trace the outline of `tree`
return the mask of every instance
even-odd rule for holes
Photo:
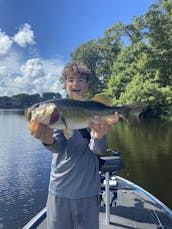
[[[126,87],[125,91],[121,94],[119,99],[121,104],[129,104],[134,102],[145,105],[145,112],[144,112],[146,116],[156,117],[160,118],[163,115],[169,115],[169,107],[172,103],[172,91],[170,87],[169,86],[165,87],[159,87],[158,83],[149,78],[145,80],[145,77],[138,74],[136,75],[135,75],[133,79]]]
[[[130,24],[123,27],[125,32],[129,39],[127,45],[123,47],[118,55],[116,62],[114,62],[111,72],[111,76],[109,80],[107,88],[105,92],[112,97],[115,103],[119,103],[140,102],[146,105],[149,111],[149,115],[159,117],[162,115],[169,115],[172,104],[172,60],[171,56],[172,50],[172,32],[171,21],[172,17],[170,13],[172,8],[172,1],[167,2],[163,1],[159,1],[159,3],[152,5],[144,17],[135,18],[134,25]],[[162,3],[164,3],[164,8]]]
[[[61,94],[59,93],[49,92],[46,92],[42,93],[42,100],[47,100],[61,98]]]
[[[23,106],[27,106],[31,105],[35,103],[37,103],[41,101],[41,98],[39,94],[29,95],[30,94],[21,93],[23,94],[18,94],[11,97],[14,98],[18,104],[18,105]]]
[[[89,83],[88,93],[88,97],[92,97],[94,94],[99,93],[102,89],[103,85],[102,84],[102,79],[98,77],[96,73],[97,61],[99,57],[99,52],[97,42],[94,40],[92,40],[88,42],[79,46],[71,55],[73,61],[78,61],[82,63],[88,67],[91,71],[92,72],[92,76]]]
[[[141,41],[139,41],[131,46],[125,47],[123,48],[119,54],[117,59],[114,63],[111,72],[112,70],[111,76],[109,80],[107,88],[105,91],[108,95],[112,97],[116,97],[118,100],[121,94],[121,93],[125,91],[126,87],[132,80],[135,75],[140,74],[140,77],[144,77],[144,79],[146,79],[154,74],[154,72],[151,73],[148,62],[147,55],[147,49],[145,44]]]
[[[91,41],[84,44],[75,50],[72,56],[74,60],[78,60],[82,62],[92,69],[93,77],[91,93],[97,93],[103,91],[112,98],[115,103],[120,104],[132,102],[137,102],[142,103],[147,107],[147,111],[150,115],[158,117],[162,115],[172,115],[172,55],[172,0],[157,0],[156,4],[152,4],[148,10],[144,15],[134,18],[133,23],[127,24],[117,23],[105,31],[104,36],[96,41]],[[99,88],[94,88],[97,82]]]
[[[100,38],[97,43],[99,52],[99,57],[97,61],[97,67],[96,71],[97,75],[102,77],[102,79],[104,86],[103,88],[106,88],[111,75],[111,69],[113,65],[113,64],[116,60],[119,53],[123,44],[121,37],[122,37],[123,33],[123,24],[121,23],[117,23],[115,24],[104,32],[104,38]]]
[[[153,4],[145,15],[144,21],[146,32],[145,31],[145,36],[148,41],[148,45],[150,50],[149,60],[152,67],[158,71],[158,75],[157,73],[156,78],[160,86],[164,87],[168,85],[172,86],[172,54],[171,56],[172,50],[172,0],[168,1],[162,0],[157,4]]]

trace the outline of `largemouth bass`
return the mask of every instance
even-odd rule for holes
[[[82,101],[66,99],[55,99],[36,104],[25,110],[25,116],[27,121],[30,126],[30,130],[35,128],[35,123],[41,123],[46,125],[53,129],[65,130],[66,129],[82,129],[88,127],[88,124],[90,121],[95,122],[94,116],[96,115],[100,117],[110,123],[113,117],[115,112],[118,112],[120,117],[127,119],[131,116],[137,116],[141,111],[141,107],[137,105],[116,106],[112,106],[101,103],[103,102],[98,102],[93,100],[87,101]]]

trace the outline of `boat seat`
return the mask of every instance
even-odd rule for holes
[[[104,156],[100,157],[100,169],[99,169],[102,174],[106,173],[107,172],[111,173],[112,174],[113,174],[119,171],[123,168],[124,168],[124,164],[121,158],[120,157],[118,152],[112,151],[110,156]]]

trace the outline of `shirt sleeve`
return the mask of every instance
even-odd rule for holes
[[[99,155],[101,155],[105,154],[107,145],[107,136],[103,136],[101,139],[97,139],[93,138],[93,134],[91,130],[91,137],[89,146],[90,150],[91,150],[95,153]]]
[[[62,130],[56,130],[58,131],[54,131],[54,143],[50,145],[45,145],[44,143],[45,148],[49,151],[53,153],[60,153],[64,151],[66,144],[66,139],[64,135]]]

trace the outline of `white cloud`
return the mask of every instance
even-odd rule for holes
[[[63,66],[64,65],[57,60],[47,60],[33,59],[29,59],[21,68],[23,74],[22,77],[20,77],[21,84],[28,90],[29,87],[30,92],[35,93],[39,93],[51,91],[57,92],[60,88],[60,84],[57,84],[61,75],[61,71]]]
[[[34,40],[34,33],[32,30],[30,25],[29,24],[25,24],[23,25],[22,25],[17,33],[12,37],[8,36],[6,33],[1,31],[1,28],[0,31],[0,60],[2,60],[7,57],[6,56],[10,55],[10,52],[14,52],[14,50],[13,46],[14,42],[19,46],[23,48],[23,50],[28,45],[32,45],[36,43]],[[38,51],[35,47],[32,51],[34,53],[38,53]]]
[[[11,47],[13,42],[10,38],[9,36],[4,33],[0,31],[0,56],[6,55],[9,51]]]
[[[9,55],[7,55],[2,58],[0,58],[0,66],[2,66],[6,68],[6,72],[10,74],[15,74],[20,73],[20,69],[23,57],[22,57],[21,53],[20,53],[16,51],[12,50],[7,54]]]
[[[21,66],[21,73],[14,77],[14,76],[8,74],[5,78],[0,80],[0,96],[2,96],[2,92],[3,90],[3,95],[12,95],[16,94],[23,93],[33,94],[38,93],[40,94],[44,92],[62,92],[62,86],[59,80],[61,73],[64,64],[57,59],[50,60],[30,59],[27,62]]]
[[[31,45],[35,44],[34,38],[34,34],[32,30],[30,25],[28,24],[24,24],[19,30],[17,34],[15,34],[15,36],[13,38],[14,41],[20,46],[24,48],[28,45],[27,44]]]
[[[34,34],[32,30],[30,25],[24,24],[16,34],[11,38],[4,33],[0,32],[0,96],[10,96],[21,93],[26,93],[31,94],[47,92],[56,92],[63,93],[61,84],[59,81],[61,74],[62,69],[64,65],[63,61],[59,58],[49,59],[37,58],[33,58],[27,59],[26,53],[24,48],[28,45],[31,45],[35,43],[34,38]],[[11,46],[13,46],[14,41],[23,48],[22,50]],[[33,46],[32,45],[33,53],[38,52],[37,47]]]
[[[7,71],[7,66],[1,65],[0,66],[0,76],[6,75]]]
[[[26,78],[30,78],[28,77],[35,79],[41,77],[43,77],[45,73],[44,72],[43,66],[42,62],[38,59],[31,59],[27,61],[26,64],[25,64],[21,66],[21,70],[23,74],[23,76]]]

